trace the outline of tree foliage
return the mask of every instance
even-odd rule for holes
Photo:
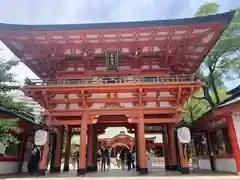
[[[20,112],[31,113],[33,109],[28,107],[23,103],[18,103],[13,101],[13,97],[8,94],[12,90],[16,90],[20,89],[20,86],[14,78],[14,74],[10,73],[11,68],[17,65],[19,61],[18,60],[17,58],[14,58],[8,61],[4,60],[5,59],[0,58],[0,106],[1,106],[11,111],[16,112]],[[6,145],[6,144],[14,142],[18,142],[17,138],[8,131],[15,131],[15,132],[19,131],[18,124],[18,119],[0,118],[0,142]]]
[[[14,134],[8,133],[12,131],[17,132],[21,131],[17,124],[18,124],[18,119],[1,118],[0,121],[0,141],[3,145],[7,146],[8,144],[15,143],[19,143],[18,139],[13,135]]]
[[[224,84],[224,80],[232,80],[240,77],[240,8],[238,8],[233,19],[229,25],[221,35],[218,41],[206,57],[203,62],[197,73],[198,77],[205,82],[205,86],[203,86],[202,90],[198,92],[187,101],[183,109],[183,117],[185,121],[192,122],[200,117],[211,108],[215,107],[218,104],[226,97],[226,88]],[[205,16],[215,14],[219,12],[219,4],[215,3],[206,3],[199,8],[195,15],[196,16]]]
[[[195,120],[199,118],[210,109],[211,109],[211,107],[207,100],[203,98],[197,98],[191,97],[185,104],[183,108],[182,119],[184,119],[186,123],[191,123]],[[217,91],[221,98],[219,99],[221,100],[227,98],[227,93],[226,95],[227,90],[223,88]],[[194,94],[194,96],[203,96],[203,91],[201,90]],[[215,104],[216,102],[216,100],[214,96],[212,95],[211,94],[211,99],[212,99]]]
[[[218,41],[204,60],[198,72],[198,76],[207,84],[203,88],[203,99],[207,100],[211,107],[214,107],[215,105],[220,103],[220,96],[217,89],[222,88],[224,85],[223,80],[231,80],[237,77],[238,79],[240,76],[240,17],[240,8],[236,9],[236,12],[234,18],[224,32],[223,32]],[[196,13],[195,16],[203,16],[215,14],[219,12],[219,5],[216,3],[207,3],[202,5]],[[213,94],[213,96],[210,95]]]

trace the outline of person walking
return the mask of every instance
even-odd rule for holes
[[[31,175],[38,171],[39,167],[39,163],[41,158],[41,153],[38,147],[36,146],[34,146],[33,150],[32,150],[30,159],[27,166],[28,166],[28,171],[30,175]]]
[[[132,152],[132,169],[135,169],[136,165],[135,167],[136,158],[136,154],[134,150]]]
[[[120,158],[120,153],[117,153],[116,158],[117,167],[120,168],[121,161]]]
[[[107,160],[105,148],[102,148],[101,151],[101,171],[105,171],[106,169],[106,160]]]
[[[132,158],[132,154],[130,150],[128,150],[126,157],[127,164],[128,170],[129,171],[131,171]]]
[[[74,152],[71,159],[71,162],[73,170],[75,170],[77,161],[77,152]]]
[[[108,168],[109,170],[111,168],[111,164],[110,159],[109,151],[110,150],[106,149],[105,150],[106,159]]]
[[[100,170],[101,168],[101,153],[100,148],[97,152],[97,169]]]
[[[121,164],[121,169],[124,170],[125,170],[125,154],[124,150],[121,150],[120,156]]]

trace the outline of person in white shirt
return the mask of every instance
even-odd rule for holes
[[[120,169],[121,160],[120,159],[120,153],[117,153],[116,159],[117,165]]]

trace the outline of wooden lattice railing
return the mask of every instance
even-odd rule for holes
[[[134,76],[114,77],[98,77],[88,78],[68,79],[50,79],[46,80],[36,79],[26,79],[25,82],[26,85],[59,85],[84,84],[123,84],[152,83],[181,82],[197,82],[201,81],[199,80],[194,76],[182,75],[177,76],[177,75],[168,76],[164,75],[166,76],[154,76],[148,77],[138,76]]]

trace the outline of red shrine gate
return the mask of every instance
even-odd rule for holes
[[[135,133],[137,152],[137,163],[140,174],[147,174],[146,144],[144,138],[144,126],[161,126],[163,129],[166,170],[177,170],[177,155],[175,150],[174,129],[180,120],[181,108],[191,94],[200,88],[203,84],[194,74],[205,56],[217,40],[220,34],[232,18],[234,11],[222,14],[204,17],[186,19],[142,22],[112,23],[72,25],[35,25],[31,26],[0,24],[0,39],[34,72],[39,76],[40,80],[26,80],[26,84],[23,89],[26,94],[41,104],[45,109],[45,123],[57,130],[57,135],[53,171],[60,171],[61,145],[64,125],[68,127],[67,146],[65,161],[65,170],[68,170],[69,155],[70,147],[69,139],[72,127],[81,127],[80,140],[80,162],[78,174],[85,174],[87,170],[96,170],[96,145],[98,134],[108,127],[117,126],[123,126]],[[181,147],[179,153],[182,172],[189,172],[185,153]],[[48,142],[44,147],[40,169],[45,175],[48,146]],[[86,150],[88,155],[86,161]],[[88,135],[88,142],[85,141]]]
[[[111,156],[112,157],[116,157],[117,153],[121,153],[119,152],[123,149],[134,150],[136,150],[136,139],[127,134],[126,135],[124,131],[120,131],[120,133],[115,136],[111,138],[103,138],[99,137],[98,140],[99,146],[105,147],[106,148],[110,150]],[[156,136],[152,135],[154,136],[149,137],[145,137],[146,144],[146,148],[156,148],[158,147],[161,151],[163,146],[162,142],[155,142]],[[160,155],[161,157],[161,153],[157,155],[159,156]],[[161,133],[159,130],[158,133]]]

